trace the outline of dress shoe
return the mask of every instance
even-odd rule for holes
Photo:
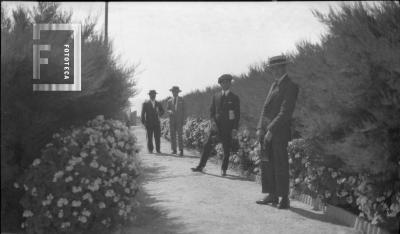
[[[148,153],[152,154],[154,152],[152,150],[148,150]]]
[[[180,156],[183,156],[183,150],[180,151]]]
[[[279,200],[277,199],[279,198],[269,195],[268,196],[261,200],[256,201],[257,205],[258,204],[264,205],[272,203],[273,204],[278,204]]]
[[[161,154],[161,151],[159,150],[156,151],[158,152],[156,153]]]
[[[227,174],[226,175],[226,170],[221,170],[221,176],[226,176]]]
[[[172,154],[177,154],[177,151],[172,151],[171,155]]]
[[[290,202],[288,198],[289,197],[283,197],[279,203],[277,207],[279,209],[289,209],[290,207]]]
[[[192,168],[190,169],[194,172],[202,172],[202,168],[198,167],[194,167],[196,168]]]

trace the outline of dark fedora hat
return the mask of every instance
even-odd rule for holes
[[[221,75],[218,79],[218,83],[220,83],[225,80],[227,80],[232,81],[233,77],[229,74],[225,74]]]
[[[148,94],[150,95],[152,94],[156,94],[158,93],[154,90],[150,90]]]
[[[288,64],[289,62],[286,56],[282,55],[277,55],[279,56],[274,56],[269,58],[268,61],[268,67],[272,67],[272,66]]]
[[[169,90],[173,92],[174,91],[176,91],[181,92],[180,88],[178,86],[174,86]]]

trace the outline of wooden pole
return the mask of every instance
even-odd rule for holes
[[[108,1],[105,1],[105,44],[108,45]]]

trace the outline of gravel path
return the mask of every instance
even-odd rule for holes
[[[283,234],[288,233],[321,234],[338,233],[342,234],[359,233],[353,229],[336,224],[328,219],[320,212],[313,211],[310,206],[291,200],[291,210],[279,210],[275,207],[255,204],[255,201],[262,197],[260,185],[240,177],[229,169],[227,177],[220,177],[220,167],[212,162],[208,163],[203,173],[193,172],[189,169],[197,164],[200,156],[194,151],[185,151],[185,156],[181,157],[174,155],[170,155],[170,143],[162,138],[161,145],[162,154],[147,154],[146,144],[145,129],[136,126],[135,133],[142,148],[140,158],[143,170],[141,191],[138,198],[142,205],[139,209],[139,215],[136,223],[124,229],[124,233],[178,233],[187,234],[202,233],[206,234],[215,233],[239,234],[256,233],[276,233]]]

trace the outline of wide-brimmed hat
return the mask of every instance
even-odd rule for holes
[[[180,88],[178,86],[174,86],[169,90],[172,92],[176,91],[181,92]]]
[[[272,67],[272,66],[288,64],[289,62],[286,56],[282,55],[277,55],[279,56],[274,56],[269,58],[268,61],[268,67]]]
[[[224,74],[218,78],[218,83],[220,83],[225,80],[227,80],[232,81],[233,77],[229,74]]]
[[[151,94],[156,94],[158,93],[154,90],[150,90],[148,94],[150,95]]]

